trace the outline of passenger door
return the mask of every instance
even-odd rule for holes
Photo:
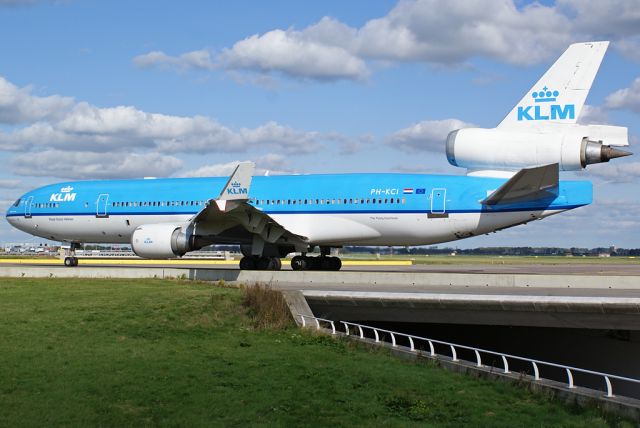
[[[24,217],[27,218],[32,218],[32,212],[31,214],[33,202],[33,196],[29,196],[27,200],[25,200],[25,212]]]
[[[430,210],[429,217],[447,217],[446,210],[446,188],[434,188],[431,192],[431,206]]]
[[[108,217],[108,208],[107,210],[108,204],[109,194],[100,194],[97,200],[96,215],[96,217],[100,218],[104,218]]]

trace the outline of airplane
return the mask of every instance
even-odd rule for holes
[[[281,270],[281,259],[291,253],[300,253],[291,259],[292,270],[340,270],[342,262],[329,251],[346,245],[415,246],[442,243],[494,232],[590,204],[592,200],[592,184],[587,181],[560,181],[558,172],[581,170],[589,165],[632,154],[615,147],[629,146],[627,128],[607,125],[580,125],[577,120],[608,46],[608,41],[572,44],[494,129],[467,128],[451,131],[446,140],[446,157],[452,165],[468,169],[466,175],[367,173],[254,176],[254,163],[240,163],[229,177],[78,181],[48,185],[23,194],[7,211],[6,218],[11,225],[34,236],[70,243],[64,262],[66,266],[78,266],[75,250],[85,243],[128,243],[139,257],[153,259],[177,258],[211,244],[239,244],[241,249],[240,269]],[[319,257],[308,256],[316,247],[321,251]]]

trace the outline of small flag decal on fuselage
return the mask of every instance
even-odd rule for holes
[[[413,194],[413,188],[404,188],[403,193],[406,194]]]
[[[415,192],[417,194],[424,194],[426,193],[424,188],[417,188]]]

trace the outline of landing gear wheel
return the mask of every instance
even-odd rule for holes
[[[240,261],[239,266],[241,270],[255,270],[256,268],[256,258],[252,256],[244,256]]]
[[[65,257],[64,261],[64,265],[67,267],[73,267],[78,266],[78,258],[76,257]]]
[[[259,258],[257,262],[256,269],[261,270],[272,270],[271,268],[272,262],[272,258],[263,256]]]
[[[321,258],[319,257],[307,257],[306,259],[307,265],[307,269],[310,270],[320,270],[321,268]]]
[[[332,270],[332,257],[323,257],[321,256],[318,261],[319,261],[319,270],[327,271]]]
[[[291,266],[292,270],[297,271],[299,271],[307,269],[307,257],[301,256],[294,256],[291,260]]]
[[[275,257],[273,259],[274,267],[273,265],[273,270],[279,271],[282,267],[282,263],[280,259],[281,258]]]
[[[330,270],[334,271],[338,271],[341,269],[342,265],[341,259],[338,257],[331,257],[330,260]]]

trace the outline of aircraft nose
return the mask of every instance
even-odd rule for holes
[[[16,223],[16,216],[18,213],[18,208],[15,206],[19,204],[19,202],[17,202],[9,206],[9,207],[6,212],[5,217],[8,223],[15,227],[17,227]],[[21,197],[18,201],[22,201]]]

